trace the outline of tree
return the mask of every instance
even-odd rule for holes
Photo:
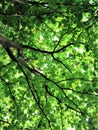
[[[0,5],[0,73],[0,96],[1,94],[0,103],[0,125],[1,130],[46,130],[67,130],[71,129],[78,130],[98,130],[98,42],[98,37],[97,39],[98,31],[98,4],[97,0],[55,0],[48,0],[50,1],[42,0],[35,0],[37,1],[29,0],[1,0]]]

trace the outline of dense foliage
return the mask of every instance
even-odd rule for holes
[[[1,130],[98,130],[98,21],[98,0],[34,0],[0,0],[0,126]]]

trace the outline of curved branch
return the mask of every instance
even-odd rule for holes
[[[1,122],[9,124],[11,124],[7,121],[3,121],[5,120],[0,119],[0,123]]]
[[[73,72],[68,68],[70,67],[68,67],[60,60],[54,57],[54,55],[52,55],[53,59],[55,60],[61,64],[71,73]]]
[[[68,47],[74,44],[72,43],[70,43],[64,46],[57,50],[49,51],[43,50],[36,48],[26,45],[19,44],[11,41],[9,40],[5,37],[1,35],[0,36],[0,44],[5,48],[14,48],[18,50],[22,50],[23,48],[28,49],[42,53],[51,54],[59,53],[59,52],[64,50]]]

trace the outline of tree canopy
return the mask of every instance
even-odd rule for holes
[[[0,3],[0,126],[1,130],[98,130],[98,1],[96,0],[34,0],[1,0]]]

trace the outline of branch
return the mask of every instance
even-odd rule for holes
[[[98,81],[98,79],[95,79],[95,78],[91,80],[82,78],[83,77],[78,77],[74,78],[67,78],[56,82],[56,83],[60,83],[66,81],[76,80],[80,80],[90,82],[94,82],[95,80]]]
[[[68,47],[74,44],[72,43],[70,43],[66,45],[57,50],[50,51],[42,50],[38,48],[34,48],[30,46],[26,45],[22,45],[22,48],[24,48],[28,49],[42,53],[51,54],[59,53],[59,52],[64,50]]]
[[[0,66],[0,70],[10,65],[12,63],[10,63]]]
[[[9,48],[5,48],[6,51],[9,56],[12,60],[16,62],[17,60],[15,56],[14,56]]]
[[[84,91],[78,91],[71,88],[66,88],[62,87],[63,90],[70,90],[77,93],[82,94],[95,96],[98,96],[97,92],[96,94]]]
[[[5,48],[13,48],[21,50],[22,48],[22,46],[21,45],[11,41],[5,37],[1,35],[0,36],[0,44]]]
[[[68,67],[60,60],[54,57],[54,55],[52,55],[53,59],[55,60],[61,64],[71,73],[73,72],[68,68],[70,67]]]
[[[18,63],[19,67],[23,73],[26,79],[26,81],[30,90],[31,93],[34,99],[40,110],[48,122],[50,129],[52,130],[51,123],[50,125],[50,120],[47,116],[42,107],[40,104],[39,100],[36,99],[38,98],[36,98],[31,86],[27,75],[20,65]],[[35,71],[32,69],[30,70],[28,71]],[[30,69],[29,67],[28,69]],[[32,83],[32,85],[33,85],[33,84]],[[38,95],[37,94],[37,96],[38,96]]]
[[[5,120],[0,119],[0,123],[1,122],[9,124],[11,124],[7,121],[3,121]]]
[[[70,43],[66,45],[59,49],[52,52],[52,54],[55,53],[57,53],[64,50],[68,47],[74,44],[75,43]]]
[[[59,104],[63,102],[59,98],[52,94],[48,89],[48,86],[47,85],[45,85],[46,92],[52,97],[55,98],[59,102]],[[66,107],[75,111],[79,113],[84,114],[84,113],[79,109],[79,111],[65,103],[64,103]],[[68,100],[70,99],[67,96]],[[75,103],[74,105],[78,106]],[[72,101],[70,100],[73,103]],[[79,108],[79,107],[78,108]]]
[[[42,50],[38,48],[33,48],[33,47],[27,45],[18,44],[18,43],[13,42],[7,39],[7,38],[1,35],[0,35],[0,43],[6,49],[6,48],[8,49],[8,48],[14,48],[18,50],[22,50],[24,47],[25,49],[30,49],[30,50],[36,51],[41,53],[46,53],[46,54],[55,54],[55,53],[59,53],[61,51],[65,50],[68,47],[74,44],[72,43],[70,43],[57,50],[54,50],[54,51],[46,51],[46,50]],[[8,52],[9,50],[6,50],[10,57],[11,56],[11,59],[15,61],[15,57],[13,57],[12,55],[10,55],[11,54],[11,52]],[[9,53],[10,53],[10,54]]]

